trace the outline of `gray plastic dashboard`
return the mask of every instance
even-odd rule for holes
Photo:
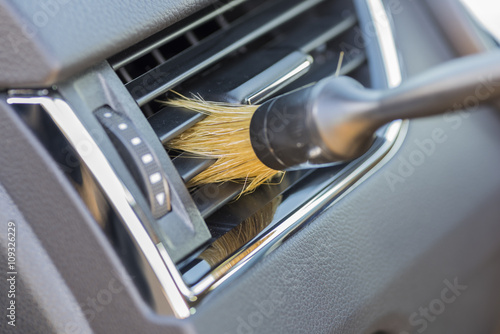
[[[1,0],[0,5],[0,33],[2,44],[2,52],[0,52],[0,88],[8,88],[47,87],[102,61],[131,45],[174,23],[214,1],[210,0],[164,1],[101,1],[61,0],[31,1],[17,1]]]
[[[205,300],[195,315],[184,321],[156,315],[143,303],[105,240],[100,240],[90,217],[50,160],[39,153],[35,139],[8,113],[8,106],[1,104],[0,139],[2,143],[13,143],[0,149],[2,196],[2,222],[15,218],[21,231],[19,259],[26,293],[19,295],[19,332],[115,333],[124,332],[163,333],[183,332],[212,333],[410,333],[425,328],[425,333],[491,333],[497,324],[500,302],[497,284],[500,278],[499,243],[500,154],[500,121],[495,110],[483,106],[475,113],[462,113],[411,122],[406,140],[392,159],[257,265],[216,295]],[[1,53],[0,87],[47,86],[81,71],[203,6],[202,2],[127,2],[98,3],[54,0],[60,10],[68,13],[36,30],[38,38],[23,45],[20,54]],[[456,56],[456,52],[425,3],[403,0],[392,8],[398,48],[407,76],[411,76]],[[16,4],[4,1],[0,13],[0,30],[22,33],[22,26],[41,6],[27,2]],[[438,316],[425,317],[419,312],[441,298],[443,289],[455,282],[463,288]],[[93,308],[87,304],[105,290],[111,290],[115,283],[122,288],[105,307]],[[439,142],[434,139],[435,130],[445,134]],[[40,267],[31,264],[35,261],[43,264],[44,275],[39,275]],[[422,149],[431,140],[433,149]],[[57,312],[53,301],[58,301],[61,311]]]

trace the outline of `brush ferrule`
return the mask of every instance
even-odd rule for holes
[[[336,161],[323,144],[318,132],[313,116],[314,98],[319,87],[315,85],[286,94],[265,103],[256,110],[252,119],[250,127],[250,135],[252,146],[258,158],[267,166],[276,170],[283,170],[307,163],[314,164],[322,164]]]
[[[250,135],[253,148],[258,158],[268,167],[281,170],[305,166],[330,164],[336,162],[347,161],[358,157],[368,150],[374,139],[374,132],[381,124],[376,119],[371,117],[373,111],[379,109],[381,96],[380,92],[365,89],[361,84],[352,78],[344,77],[329,77],[311,86],[280,96],[265,103],[256,110],[250,126]]]

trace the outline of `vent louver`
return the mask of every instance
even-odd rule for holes
[[[319,80],[324,77],[335,73],[341,51],[346,54],[339,74],[352,76],[364,84],[369,85],[367,61],[352,1],[322,0],[259,0],[247,1],[237,0],[217,7],[213,6],[185,20],[113,57],[109,61],[139,106],[162,143],[167,142],[198,122],[205,116],[195,112],[164,107],[157,100],[168,99],[170,90],[199,94],[208,100],[248,103],[259,103],[270,97]],[[237,196],[241,189],[241,185],[230,183],[202,187],[192,192],[192,196],[215,239],[227,232],[278,196],[291,191],[294,186],[316,173],[322,173],[326,179],[338,169],[333,168],[326,171],[300,171],[288,173],[281,183],[244,197],[238,213],[234,213],[238,204],[232,203],[233,208],[222,213],[218,211]],[[170,155],[182,179],[186,182],[212,164],[211,160],[193,159],[182,155]]]

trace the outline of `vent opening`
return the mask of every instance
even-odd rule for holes
[[[245,103],[260,103],[271,97],[317,81],[336,72],[341,51],[345,53],[340,75],[350,75],[369,87],[370,80],[365,51],[352,1],[343,0],[304,0],[243,1],[239,0],[207,9],[189,18],[110,59],[110,63],[142,110],[161,142],[166,143],[205,117],[195,112],[166,107],[159,102],[174,96],[169,91],[174,90],[184,94],[195,93],[208,100]],[[223,262],[245,243],[272,227],[276,222],[296,211],[304,203],[336,178],[345,166],[341,165],[325,169],[288,172],[280,184],[262,186],[252,194],[236,199],[241,190],[242,184],[230,183],[203,186],[191,191],[191,195],[212,234],[211,245],[178,264],[186,282],[193,285],[212,268]],[[212,164],[211,160],[189,158],[180,152],[168,152],[180,176],[186,182]],[[227,240],[231,233],[237,235],[230,246]],[[226,247],[226,251],[220,251],[220,247]]]

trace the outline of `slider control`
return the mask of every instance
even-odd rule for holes
[[[149,203],[153,216],[157,219],[163,216],[171,210],[170,196],[168,183],[158,159],[150,147],[142,138],[136,128],[128,118],[106,106],[96,111],[96,116],[108,134],[115,147],[126,164],[142,191]]]

